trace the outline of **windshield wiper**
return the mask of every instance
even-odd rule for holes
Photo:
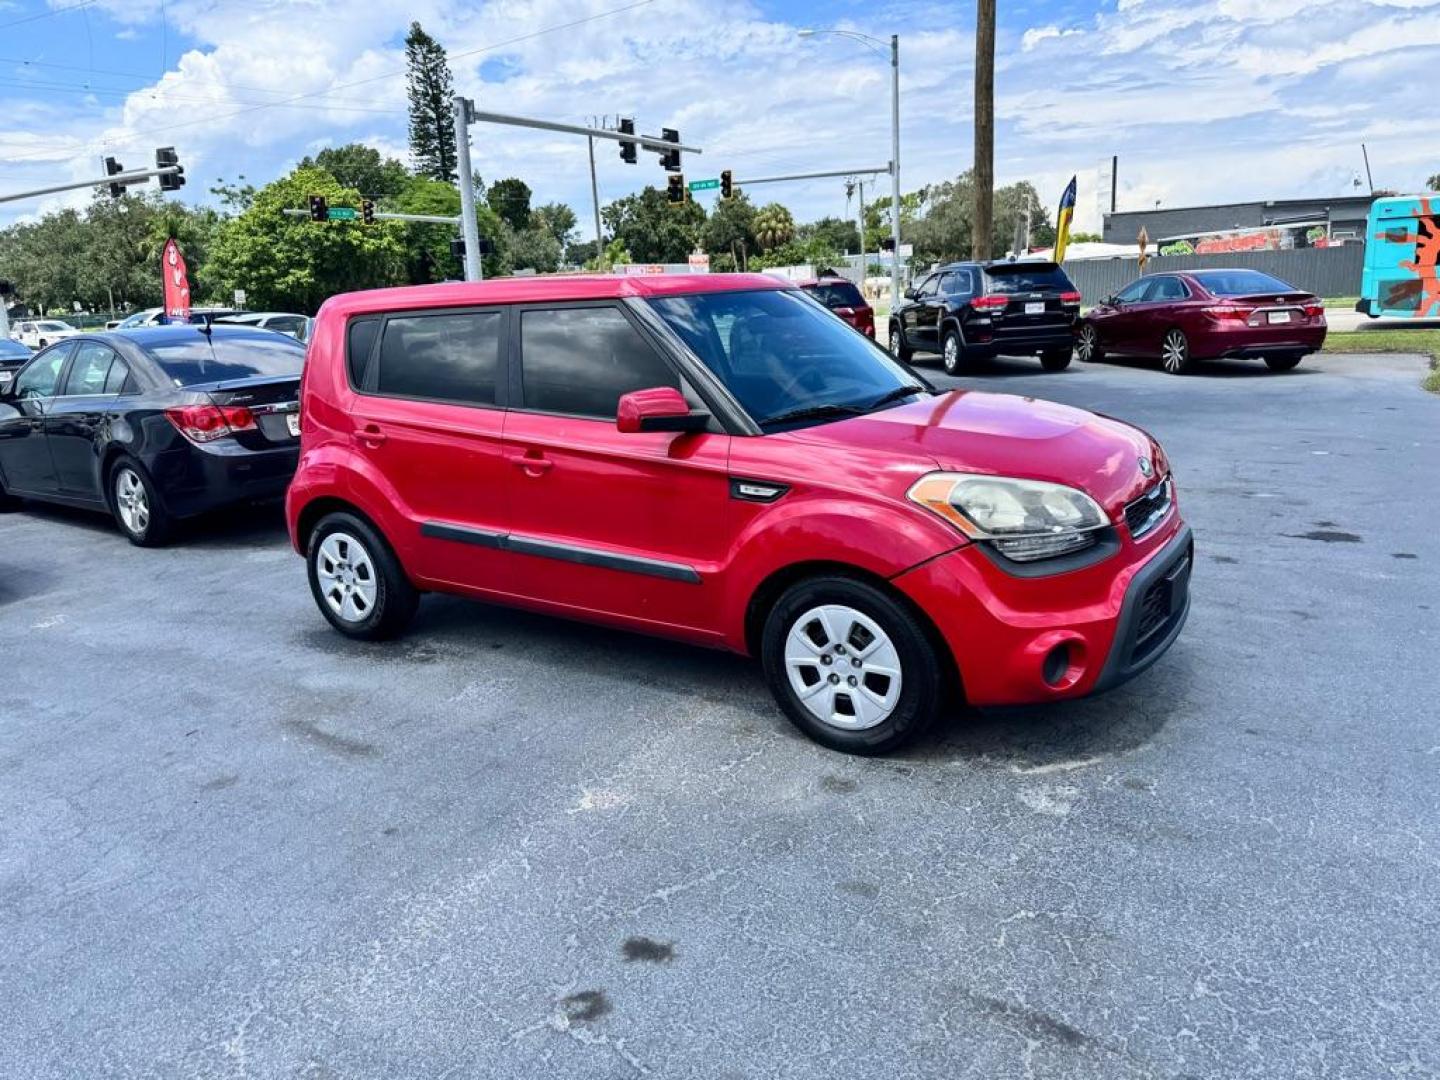
[[[850,404],[836,404],[832,403],[805,407],[781,413],[764,418],[759,421],[760,426],[765,426],[816,419],[838,418],[858,415],[868,411],[865,406]]]
[[[865,411],[872,412],[901,399],[918,394],[927,394],[931,392],[925,387],[913,385],[896,388],[888,392],[866,406]]]

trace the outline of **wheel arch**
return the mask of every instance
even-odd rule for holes
[[[384,529],[365,510],[355,503],[336,495],[321,495],[305,503],[296,517],[296,537],[304,546],[301,553],[308,555],[310,534],[322,519],[332,513],[348,513],[358,518],[370,527],[394,551],[394,546]]]
[[[928,613],[885,577],[853,564],[831,560],[812,560],[786,565],[771,572],[753,591],[746,606],[744,621],[745,644],[748,655],[758,658],[766,617],[784,592],[797,583],[811,578],[842,577],[861,582],[882,592],[908,611],[922,628],[942,668],[942,678],[948,698],[955,702],[964,702],[964,692],[958,661]]]

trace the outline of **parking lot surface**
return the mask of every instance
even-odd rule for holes
[[[916,748],[885,760],[851,759],[806,742],[773,707],[757,667],[742,659],[446,598],[428,597],[409,636],[384,646],[349,643],[322,622],[274,508],[236,512],[192,527],[171,550],[134,549],[103,519],[40,507],[0,517],[0,1013],[0,1076],[23,1077],[1073,1077],[1373,1077],[1440,1073],[1437,863],[1440,538],[1435,507],[1440,401],[1421,392],[1419,359],[1324,356],[1280,377],[1255,364],[1208,365],[1199,377],[1175,378],[1141,365],[1097,365],[1044,376],[1034,360],[999,360],[963,385],[1061,400],[1136,421],[1166,444],[1198,546],[1190,624],[1170,653],[1146,675],[1105,697],[1058,707],[960,715]]]

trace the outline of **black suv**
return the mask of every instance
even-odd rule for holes
[[[1038,355],[1046,371],[1062,371],[1071,362],[1074,326],[1079,314],[1081,295],[1060,266],[1052,262],[953,263],[937,268],[905,293],[905,302],[892,314],[889,325],[890,350],[898,359],[908,362],[916,351],[939,352],[948,375],[961,374],[969,360],[1006,355]]]

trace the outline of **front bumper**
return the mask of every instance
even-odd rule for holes
[[[1173,644],[1188,617],[1190,568],[1193,561],[1193,535],[1175,507],[1161,526],[1138,542],[1124,534],[1117,553],[1091,566],[1049,576],[1023,577],[1012,574],[971,544],[898,576],[893,582],[933,619],[957,663],[967,703],[979,706],[1026,704],[1079,697],[1113,688],[1145,670]]]

